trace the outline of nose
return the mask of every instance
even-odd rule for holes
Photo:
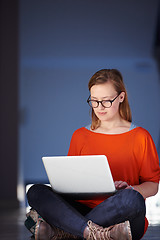
[[[103,105],[102,106],[102,102],[99,102],[98,108],[101,109],[105,109]]]

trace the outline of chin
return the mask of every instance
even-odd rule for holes
[[[109,118],[105,116],[101,117],[103,116],[98,116],[98,119],[101,121],[105,121],[109,120]]]

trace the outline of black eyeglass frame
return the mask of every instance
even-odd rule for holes
[[[118,97],[121,93],[121,92],[112,100],[101,100],[103,101],[93,100],[90,99],[91,95],[88,97],[87,102],[88,103],[90,107],[95,108],[97,108],[99,105],[100,102],[101,104],[104,108],[109,108],[113,105],[112,104]],[[105,101],[106,102],[110,102],[111,106],[110,104],[110,107],[107,107],[103,105],[103,102]],[[93,107],[91,103],[92,101],[97,102],[98,106],[97,104],[97,107]]]

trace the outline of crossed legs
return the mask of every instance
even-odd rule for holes
[[[43,218],[47,222],[52,226],[55,226],[63,230],[72,234],[83,238],[84,231],[87,226],[87,222],[90,220],[99,225],[105,227],[107,227],[129,220],[131,227],[132,234],[132,238],[137,240],[141,238],[143,234],[144,230],[145,214],[145,203],[143,198],[138,192],[129,189],[125,190],[119,191],[114,195],[107,199],[96,207],[91,209],[83,205],[72,200],[62,198],[59,194],[55,193],[51,188],[45,185],[37,184],[32,186],[29,190],[27,194],[28,201],[30,206],[36,210]]]

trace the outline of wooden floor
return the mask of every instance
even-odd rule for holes
[[[20,209],[6,208],[8,209],[2,208],[4,209],[0,209],[0,240],[28,240],[32,237],[31,236],[30,232],[24,227],[24,224],[26,209],[22,208]],[[147,232],[143,238],[143,240],[160,240],[160,205],[158,204],[157,203],[157,199],[154,204],[150,203],[147,203],[148,207],[148,211],[147,214],[151,224],[148,229]],[[158,198],[158,201],[160,201],[160,198]],[[155,203],[157,205],[154,207]]]

